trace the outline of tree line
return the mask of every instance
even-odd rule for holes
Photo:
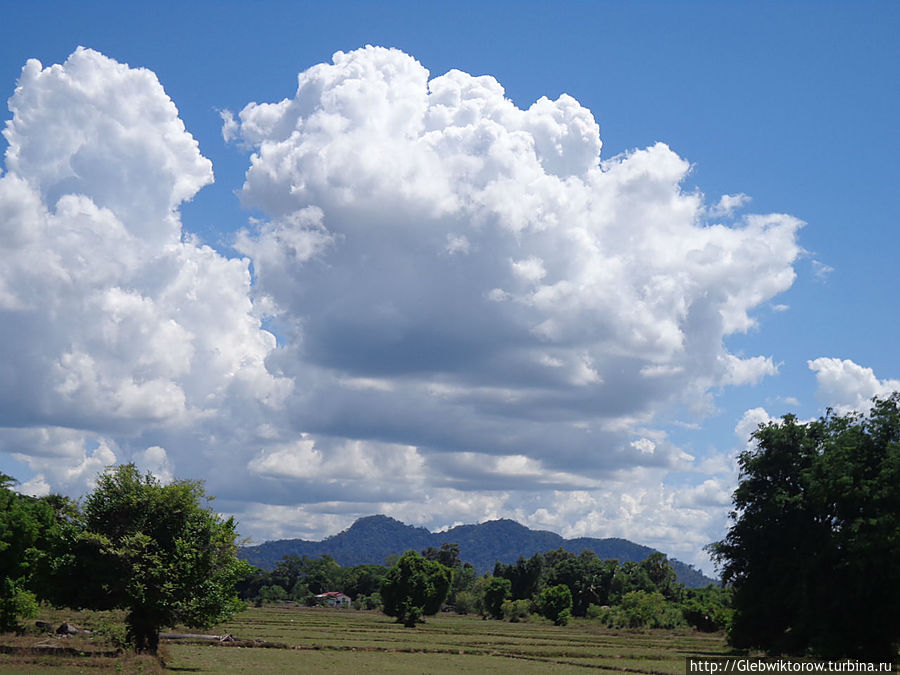
[[[257,570],[238,586],[241,598],[259,605],[269,602],[292,601],[313,605],[320,602],[315,596],[328,591],[339,591],[353,598],[353,606],[358,609],[379,609],[412,627],[424,617],[443,610],[517,622],[542,617],[564,626],[572,616],[593,618],[613,627],[648,628],[692,627],[706,631],[723,630],[730,619],[730,590],[719,588],[690,589],[679,583],[666,556],[656,552],[643,561],[620,563],[616,560],[602,560],[590,549],[577,555],[561,548],[508,564],[497,562],[492,573],[478,576],[471,564],[460,559],[458,544],[445,542],[440,549],[430,547],[420,552],[409,551],[388,561],[386,565],[359,565],[343,568],[329,555],[313,558],[288,554],[270,571]]]

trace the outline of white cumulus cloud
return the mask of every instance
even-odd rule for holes
[[[684,186],[691,164],[663,143],[605,159],[595,116],[568,94],[519,109],[496,79],[453,70],[437,77],[400,50],[366,47],[300,72],[297,90],[280,101],[250,103],[236,115],[222,111],[223,138],[252,153],[240,197],[258,215],[233,240],[238,259],[201,244],[182,230],[179,207],[213,180],[212,169],[154,74],[80,47],[60,66],[28,61],[8,106],[6,170],[0,177],[0,397],[0,449],[30,467],[29,491],[82,491],[100,468],[114,461],[132,461],[161,478],[200,477],[256,537],[328,535],[357,516],[380,512],[429,527],[506,516],[573,535],[626,536],[685,555],[715,536],[730,473],[720,467],[685,488],[666,484],[667,473],[699,471],[694,458],[667,437],[664,424],[685,409],[708,410],[721,387],[750,384],[777,373],[776,355],[736,355],[725,346],[728,336],[757,328],[756,315],[794,283],[800,221],[784,214],[748,214],[726,226],[709,218],[731,215],[749,199],[740,193],[709,207],[700,192]]]
[[[885,397],[896,391],[900,391],[900,380],[890,379],[880,380],[871,368],[860,366],[851,360],[825,357],[821,357],[807,362],[809,367],[815,374],[818,387],[816,396],[839,413],[843,414],[852,411],[867,412],[871,406],[873,397]]]
[[[793,283],[799,221],[785,215],[750,215],[733,227],[707,223],[701,195],[681,189],[690,164],[662,143],[603,161],[598,127],[591,113],[570,96],[540,100],[523,111],[508,99],[496,79],[453,71],[435,78],[413,58],[397,50],[366,47],[300,73],[296,94],[277,103],[250,103],[239,114],[238,139],[254,148],[241,199],[270,217],[239,234],[236,246],[253,259],[260,291],[273,299],[297,357],[285,369],[299,380],[314,381],[316,403],[297,411],[308,431],[373,434],[384,440],[415,445],[426,453],[476,449],[491,454],[540,458],[554,469],[614,467],[623,461],[665,462],[676,449],[663,445],[653,453],[628,453],[630,438],[604,433],[612,421],[652,415],[673,402],[694,402],[713,387],[754,382],[777,371],[770,355],[740,357],[727,351],[723,338],[755,327],[754,311]],[[337,381],[394,380],[391,388],[362,398],[334,385]],[[747,201],[740,195],[725,200],[730,209]]]
[[[182,236],[178,206],[212,180],[212,167],[180,120],[176,107],[151,71],[128,67],[89,49],[78,48],[64,64],[45,68],[34,59],[26,64],[9,105],[12,115],[3,132],[8,142],[5,173],[0,179],[0,221],[8,236],[0,237],[0,348],[6,356],[0,374],[0,426],[72,430],[76,433],[128,434],[120,445],[136,444],[151,468],[168,477],[166,460],[146,456],[148,447],[169,445],[135,440],[146,432],[197,434],[197,425],[249,408],[277,406],[292,387],[290,380],[269,373],[264,361],[276,346],[273,336],[264,330],[249,295],[250,279],[247,260],[229,259]],[[96,450],[63,454],[60,467],[33,465],[57,488],[78,491],[105,465],[131,456],[100,445]]]

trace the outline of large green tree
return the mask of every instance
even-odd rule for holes
[[[613,560],[601,561],[594,551],[586,550],[576,556],[560,560],[548,572],[546,586],[566,585],[571,593],[573,605],[572,612],[575,616],[584,616],[590,604],[604,605],[610,602],[610,592],[613,580],[619,568],[617,561]]]
[[[200,481],[177,481],[162,486],[151,474],[141,475],[132,463],[110,468],[99,477],[95,490],[86,497],[80,515],[69,524],[63,544],[55,553],[50,572],[52,597],[58,603],[97,609],[126,609],[129,636],[137,651],[155,653],[161,628],[178,624],[199,628],[223,621],[243,605],[234,594],[235,583],[250,573],[250,566],[236,556],[234,519],[224,519],[211,509]]]
[[[383,566],[372,564],[360,564],[347,569],[341,582],[341,591],[355,599],[361,596],[370,596],[379,592],[388,569]]]
[[[539,613],[546,618],[554,622],[555,625],[560,626],[566,625],[571,617],[572,604],[572,595],[569,587],[563,584],[560,584],[546,588],[537,596],[535,600]]]
[[[381,588],[383,611],[408,627],[414,627],[423,615],[432,615],[438,612],[450,588],[451,582],[451,570],[440,563],[421,557],[414,551],[406,551],[388,572]]]
[[[734,646],[760,648],[773,653],[813,653],[826,658],[845,657],[888,660],[896,657],[900,634],[900,491],[900,393],[876,401],[868,414],[838,415],[831,411],[813,422],[802,422],[792,415],[760,427],[752,436],[756,446],[739,455],[740,483],[734,494],[733,524],[724,539],[710,546],[726,583],[733,584],[735,614],[729,636]]]
[[[520,555],[515,564],[505,564],[498,561],[494,566],[493,577],[502,577],[511,580],[511,596],[513,600],[530,599],[539,592],[545,569],[544,557],[538,553],[527,559]]]
[[[12,488],[16,480],[0,472],[0,632],[19,629],[19,619],[31,615],[37,607],[33,591],[36,586],[36,572],[50,540],[56,533],[56,521],[54,511],[49,501],[45,499],[37,499],[16,493]]]
[[[486,613],[493,618],[502,620],[503,616],[502,604],[511,596],[511,581],[505,578],[499,577],[492,577],[489,581],[483,593],[483,606]]]

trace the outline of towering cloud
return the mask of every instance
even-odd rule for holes
[[[80,491],[105,463],[132,459],[161,476],[205,477],[221,505],[239,514],[245,535],[319,536],[359,515],[382,512],[432,526],[504,516],[573,534],[624,535],[690,556],[718,533],[733,468],[726,463],[707,471],[669,440],[663,418],[702,416],[721,387],[750,383],[777,372],[771,354],[747,357],[729,352],[725,338],[755,327],[754,312],[793,283],[799,221],[786,215],[733,215],[749,198],[728,195],[707,206],[703,194],[683,188],[691,165],[663,144],[603,159],[598,126],[591,112],[567,95],[518,108],[495,79],[453,71],[434,78],[412,56],[369,46],[301,72],[295,95],[275,103],[250,103],[236,116],[225,112],[223,135],[253,152],[240,197],[265,217],[237,235],[233,245],[245,259],[230,258],[183,233],[178,208],[212,180],[212,170],[154,74],[80,48],[62,65],[26,64],[10,104],[5,174],[0,177],[0,325],[0,448],[32,467],[28,489]],[[699,472],[694,486],[666,486],[672,469]]]
[[[599,129],[590,112],[569,96],[539,100],[525,111],[514,106],[496,80],[453,71],[432,79],[419,63],[399,51],[368,47],[302,72],[295,97],[271,104],[250,104],[240,113],[237,134],[255,150],[242,192],[244,203],[270,214],[269,221],[239,237],[238,248],[253,259],[261,293],[268,294],[284,314],[296,353],[294,375],[317,372],[315,401],[303,413],[305,427],[332,434],[372,435],[439,453],[464,450],[501,455],[523,453],[554,468],[585,472],[624,465],[672,463],[679,453],[661,443],[640,444],[635,422],[651,420],[661,405],[701,401],[711,387],[752,382],[776,370],[770,357],[740,358],[728,352],[722,339],[753,326],[752,310],[793,283],[798,220],[783,215],[749,216],[735,226],[707,221],[702,195],[681,189],[690,165],[663,144],[602,161]],[[461,461],[441,458],[441,468],[452,473]]]
[[[263,330],[249,298],[250,280],[247,261],[226,259],[211,249],[183,239],[177,207],[213,179],[211,164],[203,156],[153,73],[119,64],[96,52],[80,48],[64,64],[45,68],[34,59],[27,63],[9,105],[13,115],[3,132],[8,142],[5,173],[0,182],[0,350],[5,356],[0,371],[0,425],[33,431],[6,430],[1,441],[6,450],[19,452],[32,468],[55,481],[52,487],[76,490],[107,464],[132,457],[116,448],[137,442],[146,430],[180,430],[189,436],[197,425],[249,405],[278,405],[292,384],[267,372],[264,361],[274,347],[274,337]],[[155,458],[165,457],[165,448],[159,447]]]

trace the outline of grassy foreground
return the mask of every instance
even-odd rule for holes
[[[587,669],[673,675],[683,673],[686,655],[716,656],[729,653],[722,636],[685,631],[610,631],[591,621],[577,620],[562,628],[543,621],[513,624],[499,621],[486,621],[474,616],[439,615],[414,629],[406,629],[381,613],[298,607],[265,607],[249,609],[232,621],[209,632],[255,640],[264,647],[238,642],[231,646],[203,643],[165,642],[162,652],[166,669],[146,657],[114,656],[108,646],[79,637],[66,641],[42,637],[44,647],[56,642],[66,649],[67,653],[25,655],[0,653],[0,673],[186,672],[203,673],[422,673],[552,673],[583,672]],[[39,638],[0,636],[0,647],[27,640],[35,641]],[[90,617],[80,616],[81,622],[90,623]]]

